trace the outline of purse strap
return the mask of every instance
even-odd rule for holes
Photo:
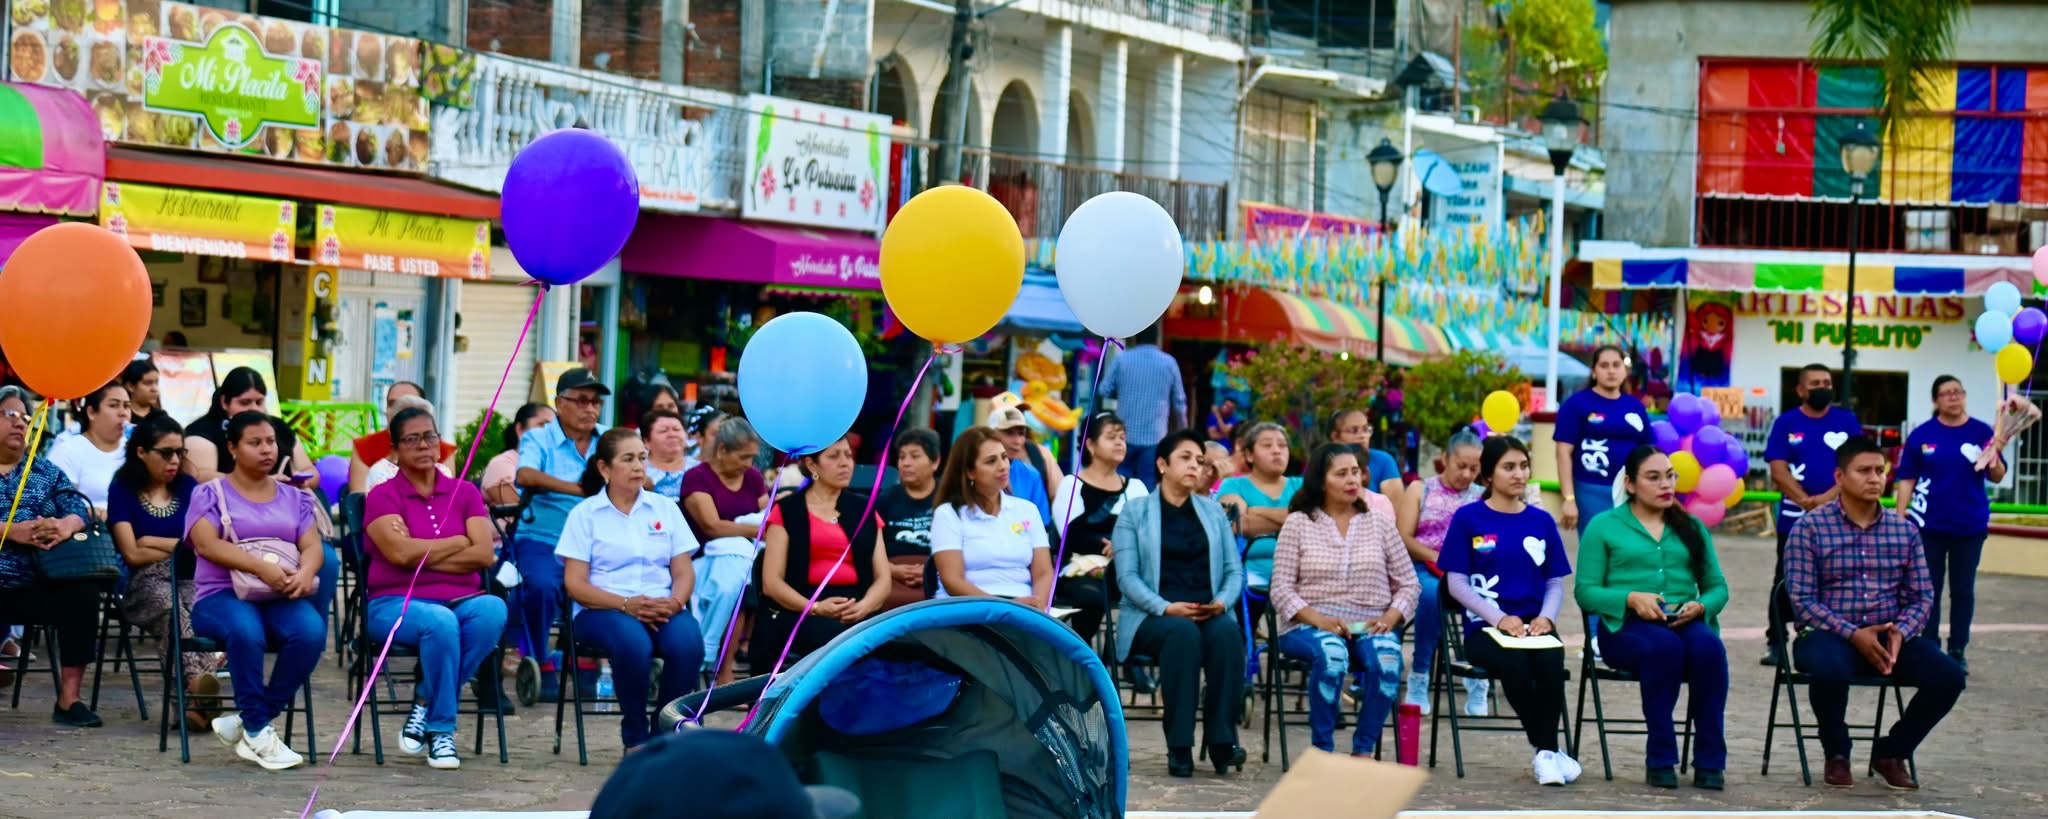
[[[239,543],[239,538],[235,535],[226,497],[227,488],[224,478],[217,478],[209,483],[214,490],[218,514],[221,524],[222,535],[231,543]]]

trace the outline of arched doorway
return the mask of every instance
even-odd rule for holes
[[[1094,128],[1091,111],[1084,97],[1077,91],[1069,94],[1067,121],[1066,148],[1066,161],[1069,165],[1095,161]]]
[[[991,149],[995,152],[1029,157],[1038,153],[1039,137],[1039,119],[1037,102],[1031,90],[1020,80],[1015,80],[1004,87],[997,105],[991,131]]]
[[[875,111],[899,123],[914,124],[917,118],[914,113],[915,103],[918,97],[915,79],[911,74],[908,62],[901,55],[893,53],[884,57],[878,70]]]

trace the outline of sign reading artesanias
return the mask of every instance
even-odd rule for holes
[[[754,137],[741,145],[747,153],[746,189],[742,193],[742,215],[748,218],[869,232],[882,230],[888,192],[886,169],[890,148],[886,116],[755,94],[746,100],[748,114],[746,132]]]

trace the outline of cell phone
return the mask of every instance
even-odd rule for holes
[[[453,608],[469,600],[485,596],[489,593],[483,591],[479,591],[450,600],[444,603],[444,607]]]
[[[317,473],[313,472],[305,472],[301,473],[296,473],[290,476],[290,482],[297,486],[303,486],[310,482],[317,477]]]
[[[1660,604],[1660,609],[1666,618],[1676,618],[1683,607],[1682,605],[1674,605],[1667,603]]]

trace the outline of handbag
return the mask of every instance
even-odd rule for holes
[[[222,536],[247,554],[263,562],[275,564],[288,573],[296,572],[300,565],[300,555],[297,544],[277,538],[261,537],[242,539],[236,536],[226,498],[227,489],[222,478],[214,480]],[[232,590],[238,599],[248,602],[263,602],[286,599],[259,576],[246,571],[232,570],[230,576]],[[316,577],[313,588],[318,589]],[[283,486],[278,491],[287,491]]]
[[[106,524],[88,511],[85,527],[79,532],[47,549],[32,552],[38,574],[43,578],[62,581],[115,579],[120,576],[122,562]],[[65,489],[53,495],[52,499],[69,494],[77,497],[90,508],[90,501],[75,489]]]

